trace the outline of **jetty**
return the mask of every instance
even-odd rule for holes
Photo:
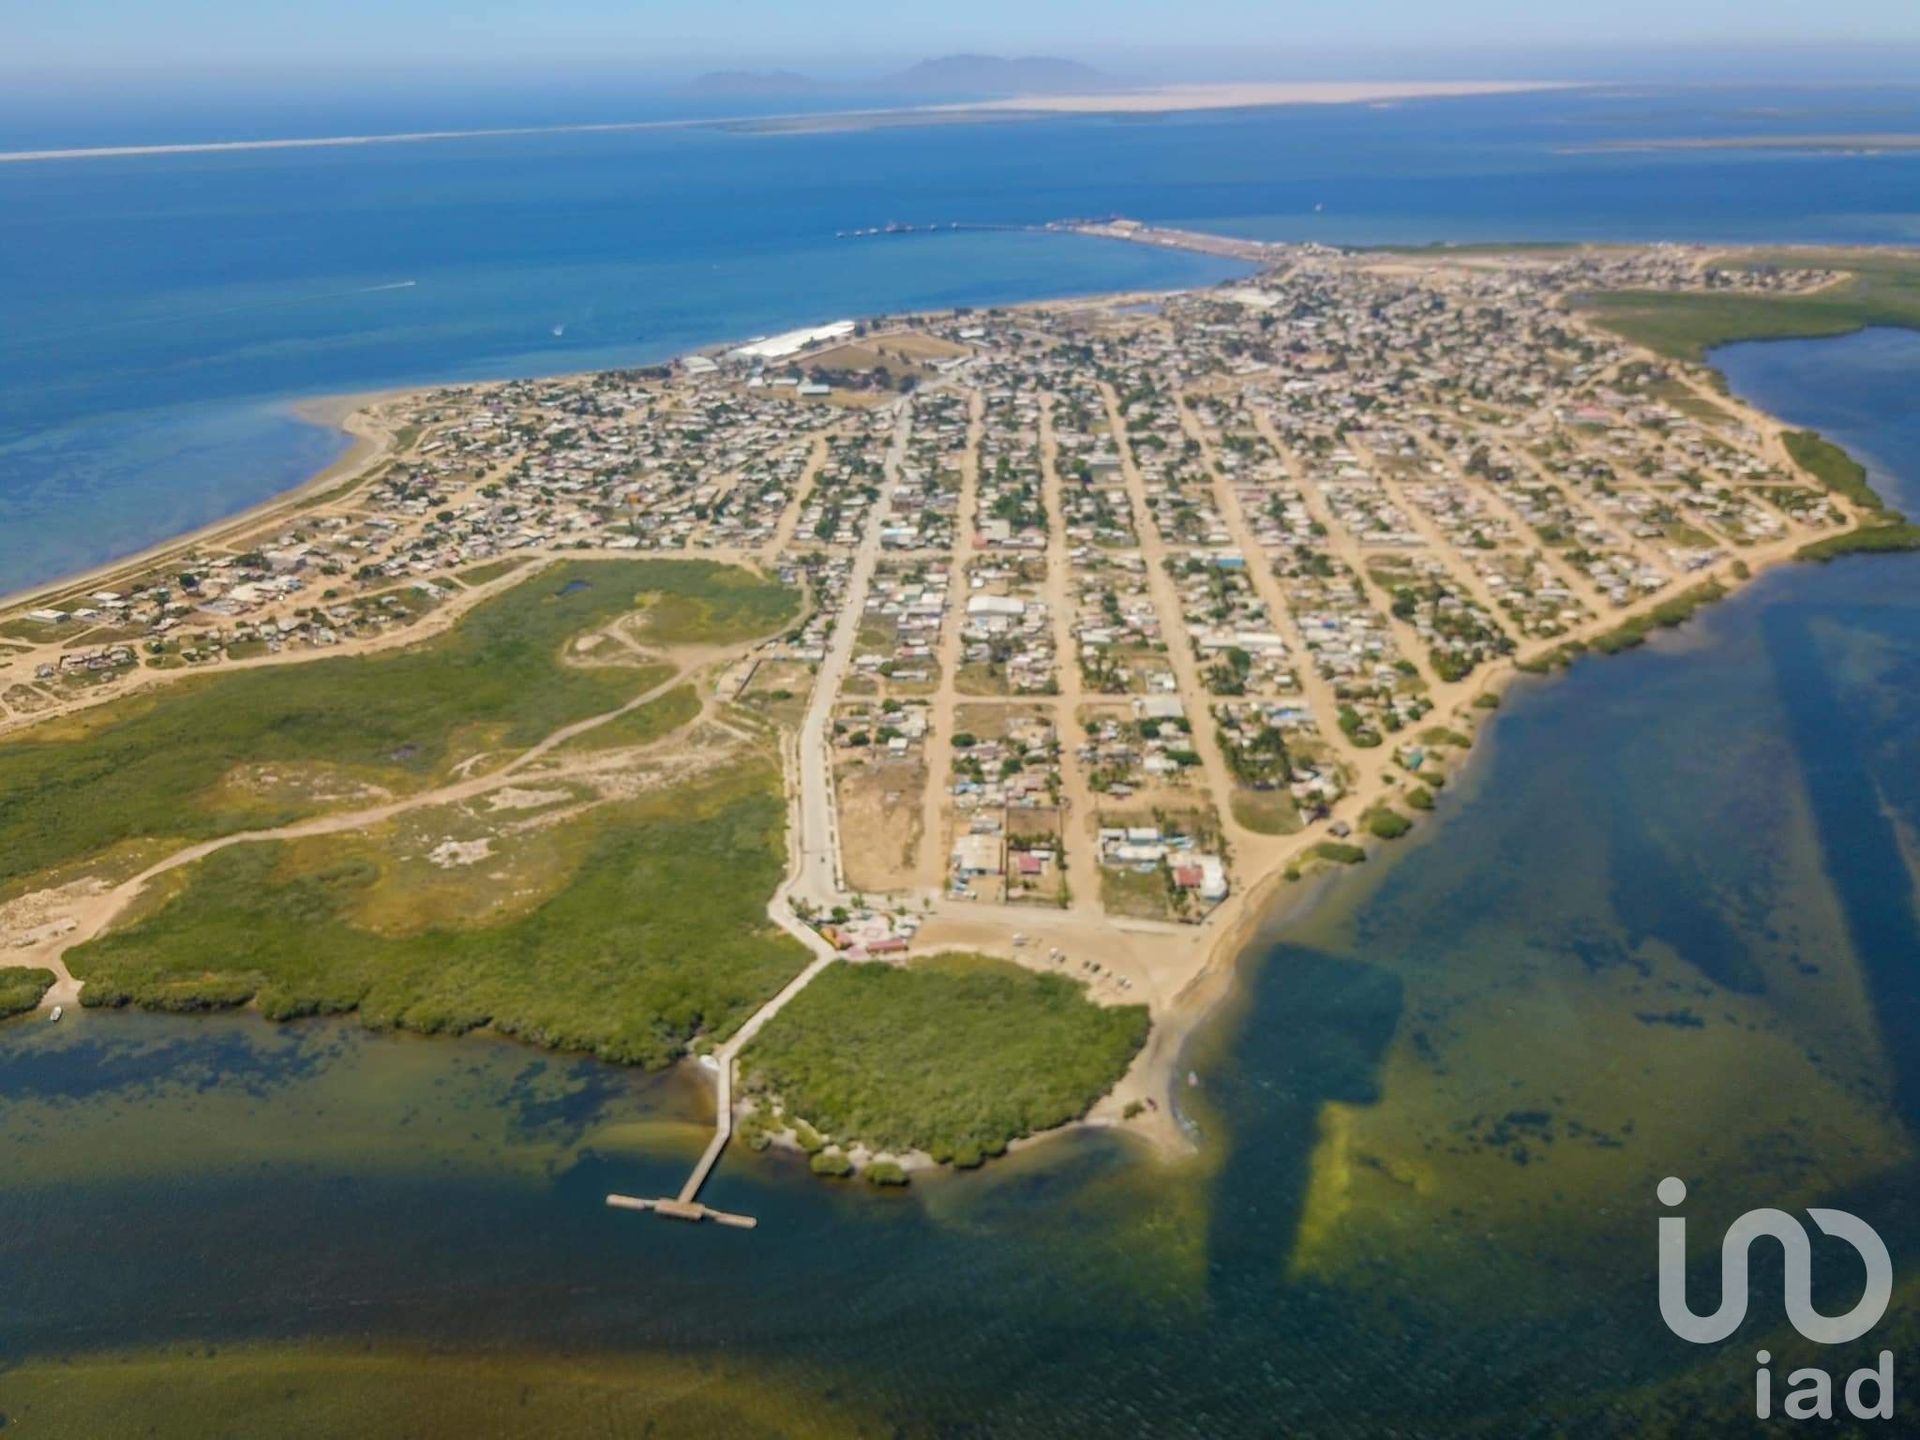
[[[652,1212],[671,1218],[695,1222],[710,1220],[731,1227],[751,1229],[757,1226],[757,1219],[752,1216],[718,1210],[695,1201],[662,1198],[648,1199],[614,1193],[606,1196],[606,1204],[613,1208]]]
[[[733,1089],[737,1054],[779,1010],[840,956],[808,930],[817,955],[807,967],[742,1026],[727,1043],[714,1052],[717,1080],[715,1132],[676,1197],[650,1199],[610,1193],[605,1199],[608,1207],[651,1212],[671,1218],[696,1222],[710,1220],[739,1228],[754,1228],[758,1221],[753,1217],[720,1211],[700,1203],[697,1197],[730,1140],[733,1127]]]

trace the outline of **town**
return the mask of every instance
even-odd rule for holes
[[[1260,888],[1347,863],[1407,832],[1463,760],[1504,676],[1554,665],[1700,584],[1731,583],[1856,519],[1846,502],[1795,463],[1776,424],[1716,391],[1697,370],[1633,348],[1583,317],[1573,297],[1607,289],[1810,289],[1834,276],[1751,266],[1688,247],[1399,257],[1233,241],[1260,274],[1205,291],[841,322],[625,372],[440,388],[375,401],[361,417],[382,443],[354,472],[174,551],[32,599],[0,620],[0,730],[17,729],[187,674],[404,644],[559,558],[671,553],[742,565],[806,591],[804,618],[709,677],[722,699],[772,720],[793,738],[795,914],[836,952],[876,959],[963,945],[1074,973],[1099,997],[1167,1007],[1194,977],[1219,918]],[[1078,227],[1131,243],[1196,244],[1208,238],[1105,221]]]

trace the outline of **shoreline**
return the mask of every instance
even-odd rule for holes
[[[180,551],[215,542],[234,531],[253,527],[329,488],[362,478],[391,456],[394,435],[371,412],[377,405],[415,393],[408,389],[387,389],[267,402],[308,425],[338,431],[349,438],[348,448],[325,466],[292,486],[225,516],[90,567],[0,595],[0,612],[10,611],[76,590],[98,588],[119,577],[148,569]]]
[[[227,154],[311,148],[345,148],[458,140],[713,129],[731,133],[772,134],[924,124],[943,125],[1095,115],[1165,114],[1228,109],[1273,108],[1297,105],[1370,104],[1530,93],[1591,87],[1583,82],[1527,81],[1345,81],[1168,85],[1129,91],[1023,96],[981,101],[711,117],[669,117],[645,120],[345,135],[82,147],[0,152],[0,165],[202,154]]]
[[[391,447],[396,435],[369,413],[374,407],[415,397],[430,390],[572,380],[621,371],[671,366],[696,356],[714,356],[766,336],[736,334],[655,359],[589,369],[450,380],[261,401],[291,414],[302,423],[343,432],[351,439],[348,450],[318,471],[284,489],[204,525],[84,569],[0,595],[0,615],[70,592],[101,587],[103,583],[151,566],[173,554],[267,522],[331,486],[363,477],[396,453]],[[1077,303],[1123,304],[1162,300],[1203,287],[1177,287],[1172,289],[1074,293],[984,307],[1013,312]],[[945,314],[949,310],[884,311],[887,320],[910,320]],[[1037,227],[1035,233],[1055,234],[1093,241],[1113,241],[1111,237]],[[1259,262],[1239,259],[1238,263],[1257,271]]]
[[[1338,891],[1346,866],[1329,864],[1292,879],[1288,870],[1312,842],[1306,837],[1276,837],[1273,853],[1264,855],[1250,880],[1178,944],[1191,952],[1195,964],[1154,1017],[1149,1037],[1122,1077],[1082,1118],[1026,1138],[1023,1148],[1084,1128],[1110,1129],[1139,1140],[1161,1159],[1191,1158],[1200,1148],[1179,1115],[1180,1074],[1195,1036],[1232,996],[1246,972],[1239,962],[1250,946],[1325,903]],[[0,599],[0,609],[13,609],[38,598],[99,585],[115,576],[152,567],[175,553],[266,524],[322,491],[358,481],[394,456],[397,431],[381,421],[380,405],[441,386],[430,386],[319,396],[291,403],[293,412],[308,423],[333,426],[354,438],[347,452],[292,489],[209,525],[61,581]],[[1474,741],[1450,767],[1450,777],[1464,777],[1497,728],[1498,706],[1471,715],[1479,696],[1505,694],[1518,678],[1566,657],[1570,645],[1646,616],[1676,589],[1596,619],[1580,634],[1543,642],[1485,664],[1460,690],[1453,719],[1467,719]],[[1695,577],[1695,583],[1719,582],[1727,599],[1796,557],[1797,541],[1732,554]],[[1205,287],[1180,290],[1058,297],[995,307],[1012,312],[1083,303],[1122,304],[1140,297],[1158,299]],[[1383,779],[1343,796],[1343,808],[1359,813],[1390,794]],[[1773,438],[1790,428],[1785,421],[1731,396],[1728,402],[1755,419]],[[1403,847],[1365,841],[1369,864],[1392,864]],[[1157,1101],[1146,1116],[1125,1117],[1122,1094]],[[684,352],[659,365],[730,348],[739,341],[726,341]],[[480,389],[511,380],[447,382]],[[557,379],[606,371],[578,371],[530,379]],[[1423,844],[1426,826],[1445,822],[1431,817],[1421,822]],[[954,946],[933,943],[924,953]]]

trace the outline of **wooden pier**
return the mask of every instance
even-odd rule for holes
[[[619,1194],[608,1194],[606,1204],[612,1208],[652,1212],[667,1217],[696,1223],[708,1220],[731,1227],[751,1229],[757,1227],[757,1219],[751,1216],[717,1210],[695,1201],[676,1199],[647,1199]]]

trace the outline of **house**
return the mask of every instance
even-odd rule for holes
[[[955,839],[951,857],[953,870],[959,875],[969,877],[1001,874],[1003,869],[1000,836],[993,834],[970,833]]]

